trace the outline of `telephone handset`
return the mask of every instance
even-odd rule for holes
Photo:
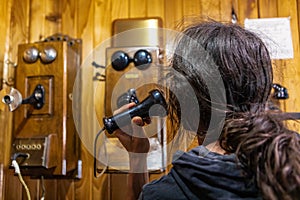
[[[149,92],[149,96],[145,98],[142,102],[139,103],[134,107],[124,112],[115,115],[110,117],[104,117],[103,120],[104,126],[108,133],[111,134],[117,129],[126,125],[130,124],[132,118],[136,116],[139,116],[143,118],[152,117],[156,116],[163,117],[167,115],[167,104],[163,96],[159,91],[155,89]],[[133,97],[132,99],[136,100],[138,99]]]

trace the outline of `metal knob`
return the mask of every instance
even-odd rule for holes
[[[130,63],[130,59],[128,55],[128,54],[124,53],[126,52],[120,51],[118,51],[114,53],[111,58],[112,62],[111,63],[113,68],[118,71],[125,69],[129,64]]]
[[[33,47],[30,47],[26,49],[23,54],[23,58],[25,62],[29,63],[33,63],[37,61],[39,54],[39,52],[37,48]]]
[[[49,63],[53,62],[56,58],[57,56],[57,52],[54,48],[50,46],[46,46],[43,51],[41,51],[39,55],[41,59],[42,62],[45,63]]]
[[[150,53],[146,50],[140,49],[142,50],[138,50],[134,55],[134,63],[137,68],[143,70],[141,69],[145,69],[149,67],[152,62],[152,57]]]

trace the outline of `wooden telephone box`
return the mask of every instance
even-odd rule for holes
[[[127,95],[129,91],[135,90],[139,100],[145,99],[151,90],[159,88],[161,85],[162,72],[161,51],[163,39],[161,34],[162,20],[159,18],[132,18],[130,19],[118,19],[114,21],[112,26],[113,32],[113,36],[111,42],[111,47],[106,49],[105,86],[105,116],[111,116],[116,109],[122,105],[129,103]],[[160,173],[166,169],[166,148],[165,144],[166,138],[166,129],[162,118],[153,118],[151,124],[145,127],[145,132],[150,141],[151,151],[148,155],[148,171],[155,173]],[[107,153],[100,154],[97,159],[108,166],[106,172],[113,173],[127,172],[129,168],[128,154],[115,136],[107,134],[108,140],[105,147]],[[97,171],[102,171],[101,165]],[[105,163],[107,159],[109,163]]]
[[[62,35],[54,35],[41,42],[26,44],[20,44],[18,47],[18,64],[16,72],[15,88],[19,91],[22,97],[21,105],[13,111],[14,115],[12,147],[11,155],[17,159],[23,175],[38,176],[42,175],[46,177],[76,177],[78,168],[80,162],[80,141],[74,124],[72,108],[72,104],[73,98],[72,94],[74,81],[81,62],[81,40],[69,38]],[[24,152],[27,156],[25,158],[17,155],[24,155]],[[39,98],[39,103],[34,100]]]

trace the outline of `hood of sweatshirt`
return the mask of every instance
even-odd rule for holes
[[[181,189],[189,199],[195,199],[195,197],[200,197],[210,199],[260,199],[260,195],[254,180],[246,177],[241,167],[237,162],[235,154],[225,155],[221,155],[210,151],[203,146],[199,146],[193,149],[189,152],[178,152],[174,155],[173,168],[171,173]]]

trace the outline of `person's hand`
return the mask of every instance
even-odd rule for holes
[[[127,127],[122,127],[114,132],[115,135],[128,152],[135,153],[148,153],[150,148],[150,144],[148,139],[146,136],[142,126],[146,124],[150,123],[150,119],[145,121],[143,121],[141,117],[137,116],[131,120],[131,125],[125,126]],[[123,106],[114,112],[114,115],[122,112],[130,108],[135,106],[135,103],[131,103]]]
[[[149,140],[146,136],[142,126],[151,122],[147,120],[143,121],[142,117],[134,117],[131,121],[131,125],[125,126],[127,127],[122,127],[114,132],[115,135],[128,152],[129,154],[129,172],[127,188],[127,194],[126,196],[128,200],[133,200],[138,199],[140,193],[142,189],[143,185],[149,182],[149,178],[147,164],[147,153],[149,152],[150,146]],[[135,103],[131,103],[126,105],[125,105],[120,108],[114,112],[114,115],[122,112],[130,108],[135,106]]]

